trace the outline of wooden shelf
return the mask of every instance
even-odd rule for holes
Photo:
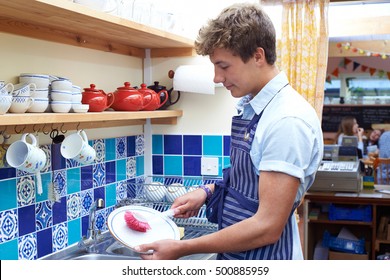
[[[97,128],[134,125],[141,125],[145,124],[147,119],[150,119],[152,124],[167,124],[171,125],[177,123],[177,117],[181,117],[184,113],[180,110],[158,110],[156,111],[145,111],[129,112],[109,111],[99,112],[77,113],[29,113],[19,114],[9,113],[0,116],[0,131],[5,131],[10,134],[18,134],[26,132],[47,132],[54,128],[65,130],[74,129]]]
[[[27,2],[23,0],[0,0],[0,32],[4,32],[39,39],[115,53],[145,58],[145,49],[151,49],[151,57],[169,57],[194,55],[193,46],[193,40],[144,25],[113,15],[91,9],[79,4],[64,0],[31,0]]]

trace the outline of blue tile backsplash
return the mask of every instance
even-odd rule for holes
[[[65,160],[60,153],[60,144],[54,144],[41,146],[48,158],[47,164],[41,172],[43,192],[40,196],[36,191],[36,180],[35,175],[25,173],[13,168],[0,168],[0,259],[36,259],[65,248],[78,242],[87,232],[89,209],[94,200],[102,197],[105,202],[105,208],[97,211],[96,227],[102,230],[107,230],[106,221],[108,216],[118,201],[128,197],[134,197],[136,191],[131,189],[132,183],[142,179],[144,175],[144,134],[124,137],[90,140],[90,144],[96,149],[97,157],[93,165],[82,165],[72,160]],[[229,165],[229,156],[230,136],[186,135],[152,135],[152,169],[153,175],[177,176],[200,176],[201,156],[207,156],[219,157],[219,177],[223,167]],[[54,189],[54,194],[48,189]]]

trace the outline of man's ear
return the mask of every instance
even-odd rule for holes
[[[259,63],[266,63],[265,52],[263,48],[257,47],[254,56],[256,62]]]

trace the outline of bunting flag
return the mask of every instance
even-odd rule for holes
[[[352,62],[352,70],[355,71],[360,67],[362,68],[360,68],[362,72],[366,72],[368,70],[371,76],[372,76],[376,73],[381,78],[382,78],[386,75],[390,80],[390,72],[388,72],[364,65],[362,65],[359,63],[348,58],[344,58],[339,61],[338,67],[332,71],[330,75],[327,77],[326,81],[328,82],[329,82],[330,81],[331,77],[330,76],[331,75],[335,77],[339,77],[340,72],[340,68],[345,68],[343,69],[347,70],[347,65],[351,64]],[[329,76],[329,80],[328,79]]]
[[[390,57],[390,54],[388,53],[380,53],[373,51],[369,50],[365,50],[360,48],[353,47],[351,42],[348,42],[344,43],[337,43],[336,46],[340,49],[340,53],[342,53],[344,49],[346,51],[351,51],[359,54],[368,56],[381,57],[382,59],[386,59]],[[385,40],[384,42],[385,46],[387,43]]]
[[[353,71],[355,71],[360,65],[360,64],[354,61],[353,64]]]

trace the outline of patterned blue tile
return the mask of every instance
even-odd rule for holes
[[[0,211],[17,207],[17,197],[16,195],[17,191],[15,185],[16,187],[16,180],[14,177],[13,179],[5,180],[1,180],[0,183]]]
[[[164,154],[167,155],[182,155],[182,136],[180,135],[164,135]]]
[[[26,235],[19,238],[18,247],[19,259],[24,260],[33,260],[37,259],[37,237],[36,233],[31,233],[33,234]]]
[[[57,189],[61,197],[66,196],[67,192],[66,188],[67,184],[67,175],[66,170],[62,170],[58,171],[54,171],[54,176],[53,180],[54,184],[57,186]]]
[[[144,135],[139,135],[136,137],[135,148],[135,155],[139,156],[144,154]]]
[[[117,202],[123,199],[127,198],[127,183],[125,182],[119,182],[117,185],[116,189],[116,193],[117,199],[116,197]]]
[[[105,143],[103,139],[99,139],[92,141],[92,147],[95,149],[96,153],[96,157],[95,162],[98,163],[103,163],[105,160]]]
[[[17,237],[18,235],[18,217],[16,208],[11,210],[7,210],[7,211],[0,212],[0,243],[2,243],[13,239]]]
[[[102,186],[105,184],[106,171],[105,168],[106,167],[105,163],[98,163],[93,165],[93,186],[94,188]]]
[[[22,236],[26,234],[29,234],[35,231],[36,229],[35,207],[35,206],[36,205],[31,205],[27,206],[18,208],[18,218],[19,216],[18,222],[19,232],[19,236]]]
[[[202,137],[199,135],[184,135],[183,138],[183,154],[186,155],[202,155]]]
[[[136,158],[135,157],[132,157],[128,158],[126,163],[127,175],[127,179],[134,178],[136,176],[137,166]]]
[[[84,216],[89,214],[89,210],[94,200],[93,193],[91,189],[90,190],[84,191],[81,192],[81,215]]]
[[[66,224],[67,223],[62,223],[55,225],[53,228],[53,237],[52,235],[53,241],[53,252],[54,252],[58,251],[67,247],[68,243],[68,230]]]
[[[120,137],[115,139],[116,141],[116,159],[122,159],[126,157],[127,155],[127,148],[126,137]]]
[[[106,224],[106,209],[101,209],[103,210],[97,210],[96,212],[96,216],[94,228],[99,230],[103,231],[107,229]]]
[[[67,201],[67,216],[68,220],[72,220],[80,217],[81,213],[81,207],[82,209],[81,200],[79,193],[75,193],[68,196]]]
[[[36,204],[35,214],[36,218],[36,230],[41,230],[49,227],[53,225],[52,204],[52,202],[48,201],[44,201],[46,202],[41,202]]]
[[[51,171],[51,145],[42,145],[40,148],[45,152],[47,159],[45,164],[41,171],[41,173],[43,173]]]
[[[19,207],[23,206],[30,205],[35,202],[35,183],[34,178],[31,174],[30,176],[24,176],[17,178],[17,189],[18,205]]]

